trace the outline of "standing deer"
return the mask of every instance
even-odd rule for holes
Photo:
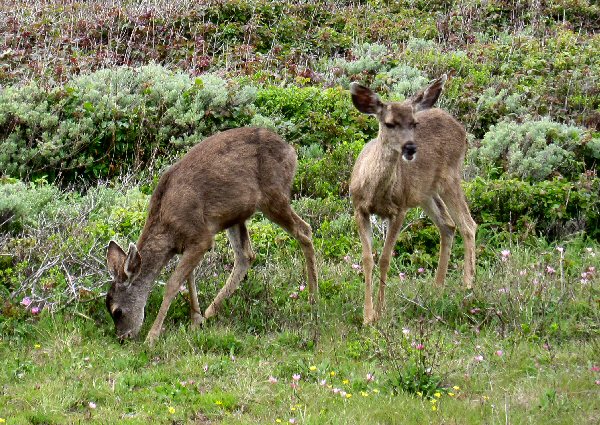
[[[293,211],[290,205],[290,194],[297,163],[295,150],[272,131],[258,128],[239,128],[222,132],[208,138],[194,147],[164,173],[151,197],[147,219],[137,244],[131,243],[127,254],[114,240],[110,242],[107,251],[107,264],[113,279],[106,297],[106,304],[116,328],[117,335],[121,340],[136,336],[140,331],[144,318],[144,309],[155,279],[166,264],[176,254],[181,254],[180,260],[166,285],[163,300],[156,318],[146,338],[146,343],[153,344],[159,335],[168,309],[184,281],[188,284],[192,325],[197,326],[216,313],[223,300],[231,295],[245,276],[255,257],[245,222],[258,210],[298,240],[306,260],[311,305],[315,303],[318,289],[315,257],[310,226]],[[213,247],[215,234],[225,229],[235,256],[233,269],[224,286],[202,316],[193,279],[193,271],[208,250]]]
[[[365,145],[356,162],[351,176],[350,191],[362,247],[362,258],[365,280],[364,324],[371,323],[379,319],[384,307],[384,292],[392,251],[408,209],[420,206],[439,229],[441,236],[439,261],[436,273],[436,284],[442,285],[446,276],[456,223],[464,240],[464,284],[471,289],[475,271],[475,254],[474,245],[476,225],[471,216],[461,184],[461,171],[467,147],[466,133],[462,125],[446,112],[434,106],[448,77],[444,75],[422,91],[404,102],[382,102],[377,94],[368,88],[353,82],[350,87],[353,104],[361,112],[375,116],[379,122],[379,132],[377,138]],[[388,220],[389,224],[380,261],[380,282],[376,310],[373,309],[372,284],[373,267],[371,213]]]

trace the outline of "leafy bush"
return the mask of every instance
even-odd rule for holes
[[[578,127],[570,126],[554,122],[548,119],[543,119],[538,121],[526,121],[520,124],[513,122],[504,121],[495,125],[485,134],[480,147],[473,149],[469,152],[469,157],[475,165],[481,167],[483,175],[493,173],[494,167],[499,167],[504,171],[514,176],[533,181],[540,181],[558,173],[570,178],[583,171],[584,159],[582,155],[584,130]],[[595,144],[588,147],[593,149]]]
[[[115,175],[125,168],[142,166],[155,157],[192,144],[200,138],[224,128],[240,126],[248,123],[253,112],[247,107],[254,101],[256,90],[250,87],[241,88],[214,75],[209,74],[193,79],[182,73],[171,72],[160,66],[150,65],[136,69],[130,68],[105,69],[86,76],[77,77],[63,87],[47,91],[34,82],[22,87],[10,87],[0,93],[0,133],[5,135],[2,144],[6,147],[0,154],[0,167],[10,175],[20,177],[42,175],[72,179],[78,175],[97,178]]]
[[[0,182],[0,230],[9,230],[17,232],[22,230],[26,226],[38,226],[38,220],[43,211],[47,208],[49,204],[57,201],[60,195],[59,189],[54,186],[46,184],[42,181],[27,184],[23,182],[12,179],[6,179]]]
[[[557,178],[553,180],[533,183],[515,179],[505,179],[493,180],[477,178],[465,185],[465,191],[470,203],[472,215],[478,223],[516,231],[520,238],[525,239],[532,235],[544,236],[551,239],[563,237],[571,233],[584,232],[597,239],[600,237],[600,179],[589,173],[572,182]]]

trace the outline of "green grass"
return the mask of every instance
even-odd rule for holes
[[[559,253],[538,247],[515,246],[507,263],[497,260],[480,266],[478,288],[470,295],[460,288],[460,274],[451,272],[445,289],[433,288],[430,274],[412,275],[401,282],[395,272],[391,274],[386,315],[376,327],[361,326],[362,278],[347,262],[321,262],[323,290],[316,342],[304,291],[296,301],[286,296],[292,288],[282,280],[292,273],[297,257],[277,265],[267,263],[254,269],[240,289],[226,304],[222,313],[200,330],[188,330],[184,302],[180,298],[171,311],[165,332],[156,346],[149,349],[141,340],[118,344],[107,315],[100,309],[89,318],[67,312],[27,318],[18,323],[23,332],[7,332],[0,342],[1,372],[0,415],[8,424],[117,423],[143,423],[246,424],[288,422],[291,417],[304,424],[353,424],[492,423],[586,424],[600,421],[600,373],[592,370],[600,360],[598,289],[597,275],[584,285],[571,267],[598,267],[598,258],[581,256],[580,262],[564,269],[564,275],[538,275],[540,257],[546,254],[548,263],[560,261]],[[396,376],[407,371],[411,362],[432,368],[421,385],[438,376],[441,384],[427,396],[397,385]],[[144,333],[152,322],[160,296],[157,290],[149,304]],[[575,243],[566,247],[565,258],[571,259],[582,247]],[[546,294],[529,293],[536,277]],[[209,299],[214,287],[201,286],[201,298]],[[277,305],[265,306],[265,294],[270,294]],[[291,387],[294,373],[301,376],[296,389]],[[520,269],[527,268],[530,279],[519,274]],[[424,350],[415,349],[415,341],[424,344]],[[269,376],[277,377],[278,383],[269,383]],[[369,383],[367,373],[376,377]]]

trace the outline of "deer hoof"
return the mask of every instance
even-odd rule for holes
[[[365,313],[363,321],[363,325],[369,325],[374,323],[375,322],[379,319],[379,315],[372,311],[368,313]]]
[[[159,335],[153,332],[149,332],[145,340],[145,342],[149,347],[153,347],[155,344],[157,340]]]
[[[205,320],[201,313],[194,313],[191,318],[191,327],[192,329],[196,329],[203,325],[205,321]]]

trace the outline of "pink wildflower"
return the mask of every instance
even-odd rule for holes
[[[327,383],[326,379],[322,379],[320,382],[321,387],[322,386],[325,386]]]
[[[425,270],[423,267],[419,267],[421,268],[418,268],[417,272],[420,274],[422,274],[426,271]]]
[[[375,381],[374,380],[374,375],[370,373],[367,373],[366,377],[366,381],[369,382]]]
[[[556,271],[553,267],[549,266],[546,267],[546,272],[549,274],[554,274]]]
[[[520,276],[525,276],[527,272],[527,270],[523,269],[524,270],[520,270],[519,273]]]
[[[205,373],[207,372],[209,367],[208,366],[206,363],[203,367],[203,369]]]
[[[507,261],[510,256],[511,253],[510,250],[502,250],[501,253],[501,257],[502,261]]]
[[[299,289],[300,292],[305,290],[305,285],[301,285],[300,284]]]
[[[410,329],[408,328],[404,328],[403,327],[402,332],[406,337],[409,333],[410,335]]]
[[[484,359],[485,358],[481,355],[478,355],[474,357],[474,360],[478,362],[482,362]]]
[[[360,264],[355,263],[351,265],[352,269],[359,271],[361,270],[361,268]]]
[[[589,266],[588,269],[588,273],[594,273],[596,269],[595,268],[594,266]]]
[[[298,299],[299,296],[297,292],[292,292],[289,297],[289,298],[294,299]]]
[[[564,252],[564,248],[559,246],[557,248],[556,246],[556,250],[560,253],[563,254]]]
[[[38,307],[32,307],[31,310],[31,314],[36,315],[40,312],[40,308]]]
[[[501,350],[497,350],[495,353],[496,355],[500,357],[503,356],[503,351]]]
[[[26,307],[28,307],[30,305],[32,301],[30,297],[24,297],[21,302],[20,304]]]
[[[301,379],[301,375],[299,374],[294,374],[292,377],[294,381],[299,381]]]
[[[296,419],[294,418],[290,418],[289,421],[290,424],[294,424],[296,423]]]
[[[91,400],[88,404],[88,407],[91,409],[96,409],[97,405],[92,401]]]
[[[340,391],[340,389],[338,388],[333,388],[333,390],[332,390],[334,394],[338,394]]]
[[[268,381],[271,384],[275,384],[279,381],[278,380],[277,378],[273,376],[269,376]]]
[[[593,372],[600,372],[600,366],[595,366],[597,365],[593,366],[589,369]]]
[[[406,279],[406,274],[404,272],[400,272],[399,275],[401,281],[407,280]]]
[[[418,344],[414,347],[418,350],[422,350],[426,347],[421,343]]]
[[[600,380],[596,380],[595,383],[596,385],[600,385]]]
[[[343,257],[344,261],[349,262],[351,261],[351,259],[349,255],[347,255]]]

